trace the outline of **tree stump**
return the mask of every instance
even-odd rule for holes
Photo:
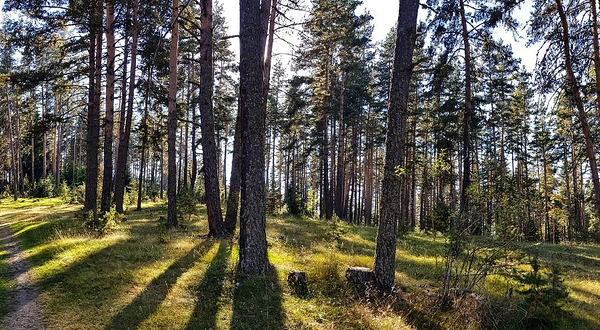
[[[308,291],[306,273],[302,271],[300,271],[294,270],[289,273],[288,278],[288,283],[292,289],[296,294],[305,295]]]
[[[354,292],[363,295],[367,292],[367,290],[375,285],[375,276],[374,272],[370,269],[365,267],[351,267],[347,269],[345,276],[350,287]]]

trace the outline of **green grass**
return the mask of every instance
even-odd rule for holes
[[[35,281],[40,288],[40,298],[49,329],[354,329],[410,329],[432,321],[416,311],[410,313],[391,305],[377,305],[353,299],[345,286],[344,271],[349,266],[372,266],[376,229],[287,216],[268,218],[267,227],[271,267],[267,274],[259,277],[249,277],[237,272],[238,249],[236,241],[207,239],[201,235],[208,232],[204,209],[176,231],[165,231],[157,219],[165,213],[164,204],[150,203],[144,205],[144,210],[130,212],[116,231],[103,237],[97,236],[74,219],[79,206],[65,205],[59,199],[0,201],[0,219],[10,225],[31,265]],[[518,244],[511,250],[527,252],[538,250],[542,261],[555,261],[561,265],[570,294],[559,329],[585,329],[600,328],[600,247],[593,245],[578,245]],[[397,252],[396,283],[408,292],[421,292],[424,286],[439,286],[443,267],[443,255],[446,244],[443,237],[412,233],[401,240]],[[307,271],[310,292],[305,296],[294,295],[287,284],[287,274],[294,269]],[[7,312],[1,307],[9,293],[4,260],[0,254],[0,316]],[[486,293],[492,297],[500,297],[506,280],[496,275],[488,280]],[[443,316],[433,321],[443,323]]]

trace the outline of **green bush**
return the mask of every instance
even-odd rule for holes
[[[181,191],[177,198],[177,212],[180,217],[185,220],[190,221],[192,216],[198,212],[197,207],[198,199],[196,195],[193,191],[189,190]],[[187,216],[187,219],[184,218]]]
[[[551,265],[549,272],[544,272],[536,255],[530,260],[531,271],[516,275],[516,279],[525,287],[518,291],[525,296],[523,304],[523,308],[526,312],[523,322],[525,327],[529,329],[540,328],[551,328],[556,322],[558,318],[562,313],[561,307],[568,296],[567,290],[560,276],[560,268],[555,264]]]

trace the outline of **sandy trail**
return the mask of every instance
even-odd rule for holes
[[[38,294],[38,290],[32,282],[32,277],[29,266],[17,244],[12,231],[7,225],[0,220],[0,245],[7,253],[7,261],[9,264],[9,269],[14,281],[11,299],[9,305],[9,313],[1,323],[3,329],[20,330],[31,330],[44,329],[42,314],[40,305],[37,300]]]

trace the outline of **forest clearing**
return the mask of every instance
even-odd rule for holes
[[[465,323],[447,312],[431,310],[417,301],[399,302],[389,298],[376,301],[361,300],[350,292],[343,273],[350,266],[371,266],[375,245],[375,228],[289,216],[268,217],[267,224],[271,270],[258,280],[250,280],[236,271],[238,247],[229,240],[216,240],[200,235],[207,232],[205,209],[201,209],[177,231],[165,231],[159,219],[166,209],[163,203],[144,204],[144,211],[131,211],[114,232],[101,238],[75,220],[79,206],[66,204],[60,199],[0,201],[0,221],[13,231],[31,267],[35,283],[39,288],[39,300],[47,329],[372,329],[455,328]],[[592,329],[600,327],[600,246],[588,244],[515,244],[510,247],[511,253],[538,254],[545,265],[559,263],[569,296],[554,321],[557,329]],[[439,287],[443,272],[446,238],[422,233],[412,233],[399,240],[395,277],[404,297]],[[502,275],[490,279],[477,291],[498,305],[489,307],[509,311],[500,328],[523,328],[524,311],[518,307],[524,297],[516,293],[520,286],[513,282],[516,299],[511,307],[503,305],[506,283]],[[6,315],[11,289],[5,258],[0,260],[0,315]],[[308,293],[297,295],[287,282],[287,274],[293,270],[307,271]],[[494,322],[475,317],[468,322]],[[527,260],[522,260],[522,267],[527,267]]]
[[[92,329],[600,329],[600,44],[596,0],[0,0],[0,328],[11,330]]]

